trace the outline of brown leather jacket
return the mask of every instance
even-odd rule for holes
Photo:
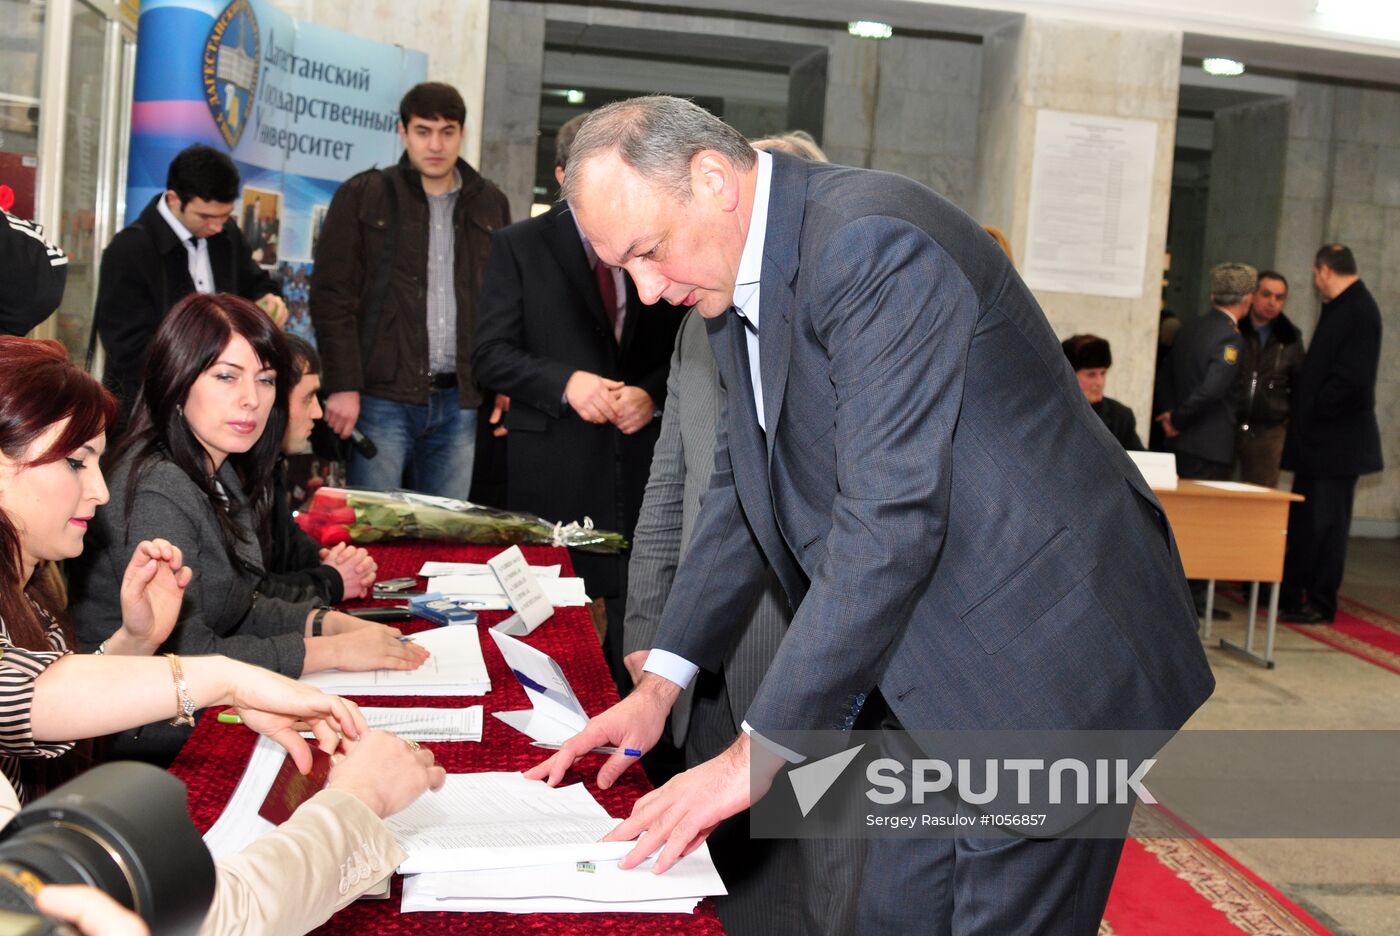
[[[331,201],[315,250],[315,262],[310,285],[310,313],[324,367],[321,381],[327,393],[354,390],[399,403],[426,404],[430,395],[426,311],[429,210],[419,176],[404,156],[395,167],[359,173],[341,185]],[[454,209],[457,371],[460,405],[465,408],[478,407],[482,398],[473,380],[470,365],[477,298],[483,278],[492,231],[510,223],[507,196],[459,158],[456,166],[463,184]],[[373,282],[389,219],[389,202],[385,181],[393,183],[397,197],[399,231],[391,277],[377,323],[370,359],[362,362],[360,317]]]

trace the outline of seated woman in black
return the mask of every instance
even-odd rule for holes
[[[1105,396],[1106,374],[1112,363],[1110,346],[1107,340],[1091,334],[1079,334],[1062,341],[1062,347],[1076,374],[1081,390],[1089,403],[1124,449],[1134,451],[1144,448],[1135,430],[1135,417],[1133,411],[1124,404]]]

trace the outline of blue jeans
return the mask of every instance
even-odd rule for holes
[[[368,460],[355,449],[348,467],[348,480],[351,486],[377,490],[390,490],[403,487],[424,493],[467,500],[471,485],[478,413],[460,407],[456,388],[432,390],[428,405],[405,404],[362,394],[357,428],[377,446],[377,456]]]

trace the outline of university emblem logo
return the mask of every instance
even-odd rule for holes
[[[258,22],[249,0],[232,0],[216,19],[206,41],[202,56],[201,69],[205,100],[226,143],[231,148],[236,146],[250,117],[256,93],[260,55],[260,34]]]

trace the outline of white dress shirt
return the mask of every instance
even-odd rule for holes
[[[614,320],[614,337],[620,345],[627,312],[627,295],[624,277],[626,272],[620,267],[608,267],[614,284],[615,307],[610,313],[609,318]],[[570,212],[587,257],[590,269],[595,270],[600,260],[589,240],[578,223],[577,217]]]
[[[766,152],[758,150],[757,175],[752,214],[736,278],[733,301],[736,313],[744,322],[751,380],[758,423],[766,433],[761,376],[759,334],[760,310],[760,285],[772,170],[772,157]],[[643,668],[685,688],[698,672],[698,665],[666,650],[652,649]],[[764,743],[789,762],[801,762],[802,757],[765,738]],[[752,728],[744,721],[742,729],[753,737]]]
[[[162,194],[158,199],[157,210],[177,236],[187,251],[188,269],[196,291],[207,294],[214,292],[214,279],[206,239],[200,238],[196,239],[186,227],[182,224],[169,207],[166,195]]]

